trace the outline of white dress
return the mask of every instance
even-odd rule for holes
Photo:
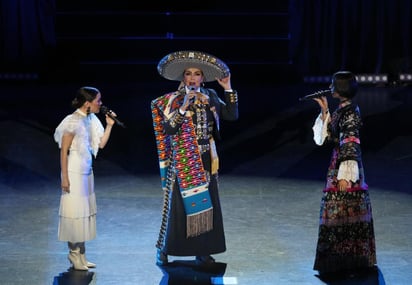
[[[87,115],[79,110],[65,117],[55,130],[54,138],[61,149],[62,136],[66,133],[75,134],[69,150],[68,161],[68,175],[70,183],[70,193],[63,192],[60,199],[59,216],[58,237],[59,241],[82,242],[96,238],[96,216],[97,210],[94,189],[94,178],[92,166],[92,155],[96,157],[99,149],[99,143],[104,132],[103,126],[99,119],[93,114]]]

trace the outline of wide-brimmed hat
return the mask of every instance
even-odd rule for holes
[[[220,79],[229,76],[230,71],[227,65],[220,59],[210,54],[204,52],[187,50],[188,51],[179,51],[171,53],[161,59],[157,67],[159,74],[166,79],[178,81],[182,81],[184,72],[188,68],[198,68],[202,70],[204,77],[204,82],[208,82],[216,80],[216,77]]]

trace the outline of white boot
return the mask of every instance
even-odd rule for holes
[[[73,250],[71,248],[68,257],[69,260],[72,264],[74,269],[77,270],[88,270],[88,267],[84,265],[83,264],[81,259],[80,250],[78,247],[77,249]]]
[[[80,257],[82,264],[89,268],[95,268],[96,266],[96,264],[91,262],[87,261],[85,254],[80,254]]]

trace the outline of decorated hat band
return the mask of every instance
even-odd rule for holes
[[[220,59],[210,54],[198,51],[192,51],[179,51],[171,53],[162,58],[158,64],[157,69],[160,75],[168,80],[181,81],[183,80],[184,71],[189,68],[198,68],[203,72],[204,78],[204,82],[210,82],[216,80],[216,77],[220,79],[228,76],[230,73],[228,66]]]

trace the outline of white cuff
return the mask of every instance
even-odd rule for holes
[[[316,119],[314,124],[312,128],[313,130],[313,138],[316,144],[318,145],[322,145],[328,135],[327,132],[327,126],[329,121],[330,115],[329,111],[326,115],[325,120],[321,120],[322,114],[321,112]]]
[[[341,162],[341,163],[339,167],[337,178],[339,180],[343,179],[349,181],[356,182],[359,178],[359,169],[357,161],[353,160],[348,160]]]

